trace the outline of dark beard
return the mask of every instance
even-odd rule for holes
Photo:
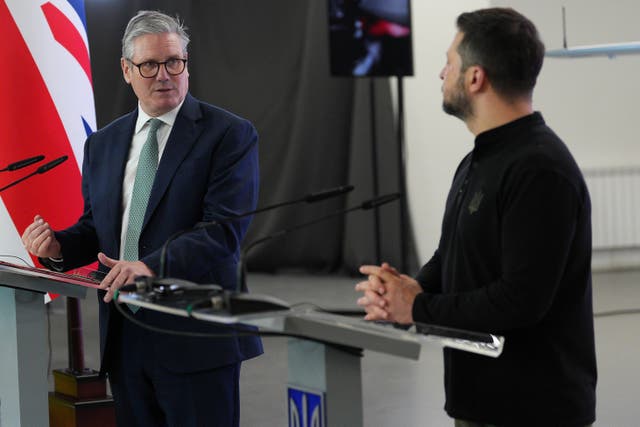
[[[465,93],[462,79],[459,79],[456,86],[456,91],[453,95],[452,99],[448,101],[443,99],[442,108],[445,113],[458,118],[464,121],[473,114],[471,103]]]

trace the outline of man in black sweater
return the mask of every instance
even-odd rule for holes
[[[595,421],[595,390],[597,377],[592,310],[590,198],[581,173],[566,146],[545,123],[541,115],[532,109],[532,92],[543,61],[544,47],[532,22],[510,9],[494,8],[459,15],[457,22],[458,31],[447,53],[447,62],[441,73],[444,111],[463,120],[475,137],[474,149],[460,162],[448,197],[438,249],[414,279],[388,265],[360,267],[367,280],[355,285],[363,294],[357,303],[365,308],[369,320],[380,319],[403,323],[420,322],[490,332],[506,336],[503,355],[495,359],[451,349],[444,349],[446,410],[458,426],[587,426]]]

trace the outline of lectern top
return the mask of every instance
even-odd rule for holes
[[[92,278],[74,274],[60,273],[34,267],[18,265],[10,263],[4,261],[0,261],[0,286],[23,289],[44,293],[48,292],[61,294],[67,296],[79,298],[83,298],[86,294],[86,288],[97,288],[100,282]]]
[[[211,308],[192,310],[187,307],[193,306],[193,300],[189,303],[189,292],[183,292],[176,296],[169,297],[156,295],[152,292],[132,293],[119,294],[117,302],[123,302],[174,315],[223,324],[241,324],[255,326],[264,331],[273,331],[335,344],[360,348],[412,359],[418,359],[421,347],[425,345],[437,345],[491,357],[498,357],[503,350],[504,338],[499,336],[432,325],[417,324],[409,328],[399,328],[389,323],[369,322],[359,318],[355,318],[324,312],[309,308],[278,309],[273,311],[258,311],[254,313],[232,314],[224,308],[219,309]],[[247,298],[264,302],[266,298],[274,301],[273,297],[255,294],[245,294]]]

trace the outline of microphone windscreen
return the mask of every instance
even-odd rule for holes
[[[44,173],[62,163],[68,159],[68,155],[64,155],[59,158],[54,160],[39,167],[36,172],[40,174]]]
[[[30,165],[38,162],[44,159],[45,157],[44,155],[40,155],[38,156],[32,157],[30,158],[15,162],[7,166],[6,170],[10,171],[14,171]]]

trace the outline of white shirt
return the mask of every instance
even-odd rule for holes
[[[120,246],[120,259],[123,259],[124,255],[125,240],[128,226],[131,199],[137,168],[141,150],[146,140],[149,130],[149,126],[148,121],[153,118],[145,113],[138,104],[138,115],[126,165],[122,187],[122,224]],[[178,113],[183,103],[180,103],[176,108],[162,115],[155,117],[163,122],[159,127],[157,131],[158,153],[158,163],[160,161]]]

